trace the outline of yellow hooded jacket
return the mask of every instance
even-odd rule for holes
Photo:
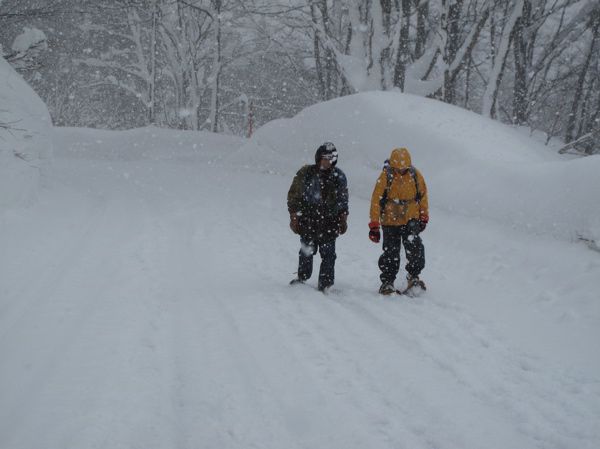
[[[422,174],[412,166],[410,152],[405,148],[399,148],[392,151],[389,161],[393,174],[393,178],[388,192],[384,210],[381,210],[380,202],[386,189],[387,183],[387,174],[384,168],[377,181],[371,198],[370,217],[371,222],[378,223],[384,226],[397,226],[406,225],[410,219],[423,219],[428,220],[428,203],[427,188]],[[415,179],[409,169],[415,170],[418,189],[421,199],[417,201],[417,191],[415,183]]]

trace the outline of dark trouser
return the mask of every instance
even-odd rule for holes
[[[301,248],[299,254],[298,278],[305,281],[311,277],[313,269],[313,256],[319,251],[322,260],[320,267],[318,285],[321,290],[334,284],[334,270],[336,257],[335,246],[335,239],[324,243],[316,242],[306,237],[301,237]]]
[[[407,259],[406,271],[412,276],[418,276],[425,266],[425,253],[424,246],[420,237],[411,233],[407,226],[383,226],[383,253],[379,259],[379,267],[381,271],[380,278],[382,282],[388,283],[394,283],[400,267],[400,254],[401,246],[404,245]]]

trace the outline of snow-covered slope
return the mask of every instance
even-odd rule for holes
[[[582,168],[581,183],[573,183],[564,167],[579,161],[561,161],[509,129],[444,105],[390,94],[364,94],[313,107],[294,119],[267,124],[251,142],[205,133],[182,133],[148,128],[123,132],[56,129],[55,162],[45,172],[46,184],[36,205],[3,216],[0,244],[0,449],[75,448],[281,448],[596,449],[600,440],[600,360],[597,342],[600,336],[600,257],[584,245],[553,235],[574,221],[561,221],[562,228],[541,226],[536,234],[505,215],[506,204],[480,206],[499,182],[518,208],[521,194],[533,200],[540,216],[553,216],[555,209],[545,209],[546,193],[520,187],[520,170],[541,181],[558,171],[557,188],[573,189],[590,181]],[[427,295],[416,300],[377,296],[380,247],[367,240],[368,198],[382,160],[396,145],[408,145],[429,183],[432,206],[431,222],[425,233]],[[324,297],[309,285],[296,288],[286,285],[296,268],[299,240],[289,231],[285,197],[295,170],[312,159],[317,144],[331,139],[340,147],[340,167],[348,173],[351,190],[349,230],[337,243],[336,292]],[[489,176],[476,189],[458,175],[460,167],[476,168]],[[489,141],[487,156],[471,142]],[[408,111],[386,124],[392,110]]]
[[[423,172],[432,191],[431,200],[434,206],[449,213],[492,220],[517,229],[574,240],[579,236],[600,241],[600,156],[567,161],[537,142],[506,126],[471,112],[444,103],[415,96],[383,92],[373,92],[347,97],[310,107],[292,119],[275,121],[260,129],[251,143],[234,156],[250,164],[288,175],[300,156],[309,163],[317,145],[326,140],[334,141],[340,151],[342,165],[349,176],[353,193],[365,198],[370,195],[374,175],[393,148],[404,146],[411,150],[414,164]]]
[[[20,76],[10,66],[0,55],[0,209],[26,203],[35,195],[39,185],[40,167],[47,162],[52,151],[51,132],[51,121],[47,108],[43,102]]]

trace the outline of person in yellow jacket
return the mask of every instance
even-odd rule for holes
[[[423,242],[419,234],[423,232],[429,220],[427,188],[422,173],[412,166],[411,155],[406,148],[394,149],[375,185],[371,200],[369,231],[369,239],[378,244],[381,238],[381,227],[383,231],[383,253],[379,259],[381,286],[378,293],[388,295],[396,292],[394,282],[399,271],[401,246],[404,245],[407,261],[406,267],[408,284],[405,291],[418,287],[425,289],[424,283],[418,278],[425,265],[425,254]]]

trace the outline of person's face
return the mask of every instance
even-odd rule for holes
[[[332,166],[332,161],[326,158],[321,158],[319,162],[319,168],[322,170],[329,170]]]
[[[399,169],[397,168],[393,168],[393,172],[397,173],[401,175],[408,173],[409,169],[407,168],[403,168]]]

